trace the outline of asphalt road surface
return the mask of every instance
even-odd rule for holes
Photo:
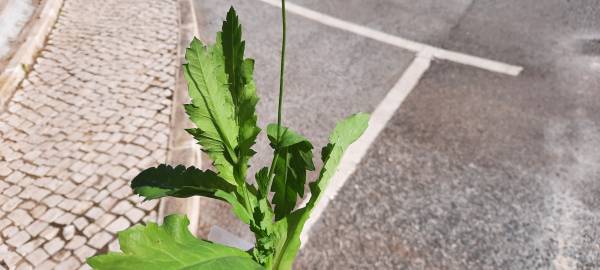
[[[294,4],[374,30],[441,48],[523,67],[518,77],[434,57],[428,69],[368,149],[367,153],[313,226],[296,265],[296,269],[600,269],[600,0],[415,1],[295,0]],[[316,18],[308,18],[290,12],[284,124],[302,132],[320,148],[337,120],[356,111],[374,112],[415,58],[415,51],[360,35],[339,27],[326,26]],[[235,1],[197,0],[195,4],[202,38],[211,42],[230,4],[235,6],[245,27],[247,54],[256,59],[256,79],[262,99],[259,104],[260,124],[275,122],[280,31],[279,9],[258,0]],[[268,165],[267,155],[259,155],[254,167]],[[255,149],[260,153],[268,150],[264,137]]]

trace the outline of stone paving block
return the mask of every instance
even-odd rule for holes
[[[3,257],[4,257],[4,262],[9,268],[14,268],[17,264],[23,258],[17,253],[12,251],[8,251]]]
[[[76,227],[77,230],[82,231],[89,223],[86,218],[82,217],[78,217],[78,218],[74,220],[72,224]]]
[[[8,218],[13,221],[13,223],[21,227],[23,227],[30,224],[33,220],[33,219],[29,214],[27,211],[20,209],[16,209],[8,214]]]
[[[46,175],[50,170],[50,168],[48,167],[42,166],[38,166],[31,174],[38,177],[42,177]]]
[[[21,256],[25,256],[33,251],[40,246],[41,246],[44,241],[45,240],[41,239],[37,238],[38,239],[33,239],[24,244],[17,247],[16,250]]]
[[[73,199],[63,199],[58,205],[58,207],[66,211],[71,211],[74,207],[79,205],[77,201]],[[88,203],[84,204],[85,205],[90,205],[89,201]],[[76,213],[75,211],[72,212]]]
[[[132,189],[127,185],[125,185],[120,188],[114,191],[111,195],[116,198],[119,199],[123,199],[132,194]]]
[[[138,223],[145,215],[145,213],[137,208],[133,208],[126,213],[125,212],[125,216],[134,224]]]
[[[102,248],[105,245],[112,239],[114,238],[114,235],[112,235],[106,232],[102,231],[92,236],[94,237],[91,237],[88,243],[91,247],[94,247],[98,249]]]
[[[59,230],[59,229],[55,227],[49,226],[40,233],[40,236],[45,239],[47,240],[51,240],[53,238],[58,234]]]
[[[126,172],[128,170],[124,167],[120,166],[113,166],[108,172],[107,171],[108,175],[114,178],[119,178],[122,174]]]
[[[23,179],[25,175],[22,172],[18,171],[13,171],[10,175],[5,178],[6,181],[11,183],[16,184],[19,180]],[[8,161],[10,161],[9,159]]]
[[[93,163],[90,163],[88,164],[79,171],[84,174],[84,175],[89,177],[95,173],[99,166],[98,165]]]
[[[2,235],[5,239],[13,236],[19,232],[19,229],[15,226],[8,226],[2,231]]]
[[[73,209],[69,211],[72,213],[77,214],[82,214],[88,210],[93,204],[92,202],[82,201],[84,202],[78,202]]]
[[[13,172],[12,169],[10,169],[6,163],[0,163],[0,176],[5,177],[9,175]]]
[[[43,221],[49,222],[49,223],[54,221],[64,213],[64,211],[60,209],[56,208],[50,208],[46,213],[42,215],[39,219]]]
[[[10,237],[6,242],[9,245],[15,247],[17,247],[23,244],[28,241],[32,237],[24,231],[20,231]]]
[[[56,265],[56,263],[54,261],[50,260],[46,260],[39,264],[38,267],[40,269],[55,269]]]
[[[66,240],[70,240],[74,237],[76,232],[75,227],[76,226],[70,225],[63,227],[62,232],[62,237]]]
[[[94,221],[95,224],[102,228],[106,227],[108,225],[114,220],[116,219],[116,216],[109,213],[106,213]]]
[[[0,182],[0,192],[2,192],[6,189],[12,186],[13,185],[9,185],[8,183],[1,181]]]
[[[76,161],[76,162],[72,164],[69,168],[70,170],[74,172],[79,172],[85,165],[86,167],[86,163],[82,161]]]
[[[113,143],[105,142],[101,142],[95,149],[96,151],[104,153],[108,152],[108,150],[112,148],[114,145]]]
[[[66,249],[73,250],[77,249],[85,244],[87,240],[85,237],[79,235],[75,235],[67,244],[65,247]]]
[[[4,205],[5,203],[9,201],[9,197],[5,196],[1,194],[0,195],[0,205]]]
[[[117,199],[112,197],[108,197],[106,198],[100,202],[100,206],[103,210],[108,211],[117,203]]]
[[[36,202],[32,201],[25,201],[18,207],[21,209],[27,210],[31,210],[35,207],[37,206]]]
[[[49,256],[42,248],[38,248],[26,256],[27,261],[28,261],[34,266],[36,266],[40,264],[48,258]]]
[[[42,202],[49,207],[54,207],[64,200],[64,197],[60,196],[62,195],[53,194],[43,199]]]
[[[40,188],[33,186],[34,187],[33,192],[30,197],[32,199],[39,202],[40,201],[44,198],[50,194],[50,191],[42,188]]]
[[[106,230],[115,234],[120,231],[124,230],[130,226],[132,224],[124,217],[119,217],[106,227]]]
[[[37,218],[36,219],[43,215],[47,209],[47,206],[46,206],[42,204],[38,204],[33,209],[32,208],[30,212],[33,218]]]
[[[84,228],[83,233],[87,238],[91,238],[93,236],[102,229],[94,223],[92,223],[90,224]]]
[[[0,219],[0,230],[2,230],[7,227],[10,223],[11,225],[11,221],[10,221],[6,219]]]
[[[71,180],[73,180],[73,182],[80,184],[84,182],[87,178],[87,176],[83,174],[79,173],[76,173],[71,176]]]
[[[106,198],[108,197],[109,193],[107,190],[101,190],[93,197],[92,201],[96,203],[100,203],[102,201]]]
[[[126,201],[120,201],[115,207],[111,209],[111,212],[116,214],[118,215],[122,215],[124,214],[132,208],[133,206],[130,202]]]
[[[12,187],[11,185],[8,189],[4,190],[3,194],[7,196],[11,197],[21,192],[22,188],[20,186],[14,185]]]
[[[65,244],[65,242],[59,238],[54,238],[43,245],[44,250],[51,256],[55,254],[55,253],[63,248]]]
[[[127,199],[131,202],[137,207],[138,206],[142,203],[144,202],[144,197],[140,196],[136,194],[131,194]]]
[[[142,171],[136,168],[137,164],[137,163],[132,167],[125,173],[120,177],[123,179],[130,180],[128,181],[135,179],[133,178],[139,174]]]
[[[26,230],[30,235],[35,237],[36,236],[41,232],[48,227],[48,223],[38,220],[36,220],[30,225],[26,228]]]
[[[69,182],[63,182],[63,184],[59,186],[55,193],[65,195],[75,189],[76,187],[73,183]]]
[[[51,257],[52,260],[58,261],[62,261],[68,258],[68,257],[72,256],[72,252],[69,250],[65,249],[61,249],[53,255]]]
[[[110,156],[105,154],[98,154],[94,161],[97,164],[104,164],[110,161]]]
[[[30,270],[34,269],[32,265],[24,261],[20,263],[19,263],[16,268],[16,270]]]
[[[55,270],[69,270],[76,269],[82,264],[74,257],[72,256],[65,259],[55,267]]]
[[[108,250],[114,252],[119,252],[120,250],[120,245],[118,239],[116,239],[110,243],[108,247]]]
[[[139,204],[138,207],[144,210],[151,211],[149,210],[155,209],[159,202],[159,200],[151,200]]]
[[[85,192],[87,188],[88,187],[82,186],[76,186],[76,188],[72,190],[67,194],[64,196],[70,199],[79,198],[81,194]]]
[[[125,182],[117,179],[118,180],[114,180],[109,184],[107,185],[106,189],[111,192],[113,192],[121,187],[126,184]]]
[[[85,181],[85,182],[82,183],[82,185],[88,187],[92,187],[96,189],[101,189],[100,185],[99,187],[98,184],[98,179],[99,179],[98,175],[92,175],[88,177],[87,177]]]
[[[66,213],[62,215],[53,222],[55,223],[65,225],[69,224],[78,217],[73,214],[66,212]]]

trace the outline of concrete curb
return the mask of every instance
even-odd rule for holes
[[[0,108],[4,107],[8,101],[12,96],[27,73],[27,67],[33,65],[38,52],[44,47],[47,35],[50,33],[58,17],[59,12],[63,4],[63,0],[46,0],[43,4],[43,6],[38,14],[37,20],[31,28],[27,37],[14,54],[5,68],[0,75]]]
[[[167,154],[167,163],[173,165],[184,164],[182,165],[201,167],[201,157],[200,148],[195,142],[192,136],[183,130],[192,126],[188,120],[182,104],[188,103],[187,86],[181,67],[185,60],[185,51],[194,36],[198,34],[197,23],[191,0],[177,0],[179,15],[179,32],[177,58],[177,63],[178,71],[176,75],[176,84],[173,95],[171,117],[170,121],[169,142]],[[195,233],[198,227],[200,198],[196,196],[184,199],[176,198],[163,198],[160,203],[158,213],[158,222],[162,222],[163,217],[172,213],[183,213],[187,215],[190,221],[189,230]]]

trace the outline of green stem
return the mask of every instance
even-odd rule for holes
[[[279,143],[280,138],[281,134],[282,116],[282,103],[284,91],[284,64],[285,58],[286,36],[286,19],[285,4],[285,0],[282,0],[282,45],[281,49],[280,72],[279,94],[278,107],[278,117],[277,122],[278,126],[277,133],[277,142]]]
[[[278,106],[277,125],[278,125],[277,132],[277,144],[275,148],[274,156],[272,160],[268,175],[269,179],[268,191],[270,191],[272,182],[272,178],[276,164],[276,161],[279,154],[278,150],[281,138],[282,118],[282,108],[284,89],[284,73],[286,38],[286,15],[285,0],[282,0],[282,6],[281,10],[282,18],[282,41],[281,52],[280,65],[279,88]]]

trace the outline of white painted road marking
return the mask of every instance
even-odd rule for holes
[[[314,11],[292,3],[286,2],[286,9],[287,11],[318,22],[333,27],[354,33],[369,38],[415,52],[419,52],[430,51],[433,57],[479,68],[499,73],[516,76],[522,71],[523,67],[508,64],[475,56],[465,54],[436,47],[389,34],[347,21],[342,20],[325,14]],[[281,7],[280,0],[258,0],[274,6]]]
[[[419,53],[394,86],[387,94],[372,114],[369,121],[369,126],[363,135],[347,149],[346,154],[343,156],[337,171],[325,191],[321,199],[314,209],[306,223],[301,235],[301,242],[302,246],[306,243],[309,237],[309,232],[312,227],[320,217],[330,201],[336,196],[338,192],[348,179],[354,172],[359,163],[366,154],[369,148],[383,130],[396,111],[408,95],[417,84],[422,76],[429,67],[433,56],[427,52]],[[308,200],[308,195],[302,204],[306,204]]]
[[[286,7],[287,11],[332,27],[340,29],[411,51],[416,52],[417,56],[403,74],[399,80],[376,108],[372,114],[369,122],[369,126],[361,138],[349,147],[342,159],[338,168],[329,185],[324,192],[325,194],[313,210],[310,217],[307,221],[300,237],[302,247],[308,241],[310,230],[319,219],[329,203],[337,194],[340,189],[354,172],[358,165],[378,136],[383,130],[407,96],[414,89],[425,72],[429,67],[433,58],[446,60],[483,69],[494,72],[515,76],[519,75],[523,68],[519,66],[512,65],[492,60],[440,48],[406,39],[343,20],[287,2]],[[259,0],[272,6],[281,7],[279,0]],[[305,198],[301,206],[305,205],[309,198]]]

